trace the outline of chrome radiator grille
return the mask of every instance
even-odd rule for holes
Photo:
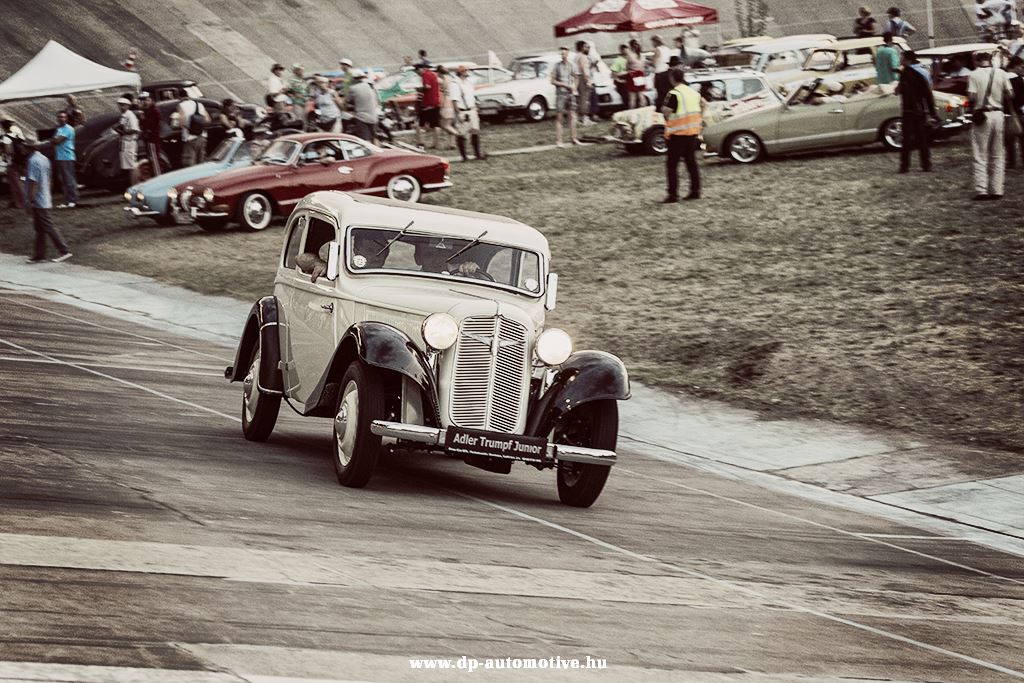
[[[459,427],[506,432],[513,432],[519,424],[524,410],[524,388],[528,382],[528,330],[517,322],[499,316],[486,318],[475,317],[463,320],[457,344],[452,386],[450,415],[453,423]]]

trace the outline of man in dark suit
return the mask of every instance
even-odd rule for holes
[[[903,136],[900,158],[899,173],[905,173],[909,171],[911,151],[916,147],[919,151],[921,167],[926,172],[931,170],[929,120],[938,120],[930,79],[926,70],[922,67],[913,51],[907,51],[902,54],[902,68],[897,90],[901,97],[902,132]]]

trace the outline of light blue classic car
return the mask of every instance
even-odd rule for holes
[[[162,224],[172,225],[176,223],[176,214],[178,207],[175,202],[169,201],[168,192],[178,184],[212,176],[226,170],[249,166],[268,144],[268,140],[247,141],[239,138],[230,138],[223,141],[207,158],[206,162],[159,175],[129,188],[124,194],[124,198],[130,204],[123,209],[134,218],[149,217]]]

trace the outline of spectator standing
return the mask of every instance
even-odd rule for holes
[[[330,88],[328,80],[325,76],[316,76],[309,91],[313,104],[316,123],[317,128],[325,132],[340,133],[342,129],[341,116],[341,109],[345,103],[338,93]]]
[[[466,66],[460,65],[456,71],[457,78],[455,85],[457,89],[457,97],[452,99],[457,111],[456,123],[459,134],[456,140],[464,162],[466,159],[466,139],[467,133],[476,159],[481,161],[486,158],[481,148],[480,131],[480,119],[475,97],[475,85],[472,80],[472,76]]]
[[[56,114],[58,126],[53,137],[55,159],[65,201],[57,208],[74,208],[79,202],[75,169],[76,161],[75,138],[75,129],[69,124],[68,115],[63,109]]]
[[[458,139],[459,133],[456,127],[456,114],[457,108],[455,102],[459,96],[458,82],[455,76],[451,74],[444,65],[438,65],[437,70],[442,97],[441,106],[439,110],[439,128],[445,132],[449,138],[443,149],[450,149],[452,143]],[[463,150],[463,161],[467,160]]]
[[[883,45],[878,48],[875,58],[876,76],[876,82],[879,86],[890,84],[898,80],[899,76],[900,60],[900,52],[893,43],[893,34],[887,32],[883,34]]]
[[[25,169],[26,212],[32,217],[35,234],[33,253],[31,257],[25,260],[29,263],[38,263],[46,261],[46,242],[48,237],[58,252],[58,256],[52,260],[60,263],[71,258],[72,254],[68,245],[58,228],[54,224],[50,215],[52,207],[51,186],[51,167],[49,159],[36,148],[28,154]]]
[[[66,96],[66,104],[62,111],[67,115],[69,125],[76,127],[84,124],[85,120],[84,113],[78,106],[77,99],[74,95],[70,94]]]
[[[877,30],[877,21],[871,12],[870,8],[866,6],[860,6],[858,10],[858,16],[854,19],[853,28],[853,35],[859,38],[876,36]]]
[[[689,65],[688,60],[687,49],[685,43],[684,35],[674,37],[673,42],[675,53],[676,54],[671,56],[678,56],[680,64],[685,67]]]
[[[298,63],[292,64],[292,74],[289,78],[284,92],[289,98],[296,116],[301,117],[300,112],[304,111],[308,99],[307,84],[304,75],[304,66]]]
[[[1011,95],[1011,87],[1006,72],[992,65],[990,53],[975,53],[976,67],[968,79],[968,96],[972,111],[977,117],[971,131],[975,194],[973,200],[1001,199],[1003,194],[1005,169],[1004,122],[1003,106]]]
[[[577,110],[580,125],[589,126],[594,124],[590,117],[590,95],[593,85],[590,60],[588,54],[591,46],[585,41],[580,40],[575,43],[576,53],[574,57],[574,69],[577,81],[576,94]]]
[[[666,95],[661,111],[665,118],[665,135],[668,148],[666,159],[667,194],[662,203],[674,203],[678,201],[678,166],[680,159],[684,161],[689,175],[690,189],[684,200],[696,200],[700,198],[701,190],[700,174],[696,156],[700,146],[700,137],[703,125],[703,111],[705,104],[698,92],[685,83],[683,70],[674,68],[669,71],[670,82],[673,87]]]
[[[187,167],[201,163],[205,160],[205,155],[207,139],[206,127],[211,121],[209,114],[202,103],[183,94],[177,110],[180,118],[182,149],[182,167]]]
[[[916,147],[919,151],[922,171],[931,172],[929,128],[929,118],[933,120],[937,119],[932,89],[928,77],[917,68],[918,60],[914,52],[908,50],[902,54],[902,69],[897,90],[901,97],[901,113],[903,138],[900,153],[900,162],[899,173],[905,173],[909,171],[911,152]]]
[[[654,47],[654,52],[650,62],[654,71],[654,84],[657,95],[655,105],[659,110],[663,105],[665,97],[672,86],[669,75],[669,66],[668,65],[671,54],[669,48],[665,46],[660,36],[654,35],[651,40]]]
[[[901,11],[898,7],[892,6],[887,11],[888,18],[883,27],[883,33],[889,33],[896,37],[908,37],[916,32],[916,28],[901,17]]]
[[[629,46],[625,44],[620,44],[618,50],[618,54],[612,61],[610,67],[614,86],[619,95],[624,107],[628,108],[629,94],[627,83],[628,73],[628,60]]]
[[[336,88],[343,99],[347,96],[349,89],[353,83],[353,60],[346,58],[339,59],[339,67],[342,72],[342,75]]]
[[[422,132],[433,130],[434,144],[435,149],[439,144],[439,134],[438,129],[440,122],[440,85],[438,77],[429,62],[421,61],[415,67],[422,80],[420,91],[423,95],[418,116],[419,125],[417,129],[417,144],[422,146]]]
[[[379,116],[379,100],[377,92],[367,80],[367,74],[359,68],[352,71],[353,82],[345,101],[353,112],[354,135],[372,143],[376,135],[376,126]]]
[[[556,90],[555,125],[557,147],[563,147],[563,138],[562,134],[563,118],[567,118],[572,142],[576,144],[581,144],[577,137],[576,120],[576,89],[577,79],[574,66],[569,57],[569,48],[564,46],[559,48],[560,60],[554,64],[551,70],[550,79]]]
[[[433,68],[433,62],[428,58],[426,49],[418,49],[418,63],[426,64],[428,68]]]
[[[1010,25],[1007,32],[1007,40],[1005,47],[1008,57],[1020,57],[1024,58],[1024,30],[1022,30],[1021,23],[1015,20]]]
[[[275,113],[283,113],[285,101],[284,94],[285,86],[282,76],[286,68],[281,63],[275,63],[271,68],[271,74],[267,80],[265,100],[267,107],[271,108]]]
[[[118,122],[114,127],[114,131],[120,136],[119,145],[119,168],[129,174],[129,185],[138,184],[137,155],[138,139],[140,131],[140,127],[137,116],[132,109],[132,101],[126,98],[118,98],[117,103],[121,114]]]
[[[628,109],[634,109],[640,106],[642,93],[646,92],[646,78],[641,45],[638,40],[632,39],[629,44],[629,50],[627,54],[627,73],[626,82],[629,96]]]
[[[1007,69],[1010,75],[1011,97],[1012,102],[1011,115],[1016,117],[1018,122],[1024,129],[1024,59],[1020,56],[1012,56],[1008,62]],[[1016,151],[1020,150],[1022,168],[1024,168],[1024,135],[1012,136],[1008,134],[1005,142],[1007,162],[1007,168],[1016,169]]]
[[[10,195],[10,203],[11,207],[20,209],[25,207],[24,187],[21,178],[22,169],[24,165],[23,155],[25,148],[25,138],[20,128],[11,119],[5,119],[0,122],[0,129],[2,133],[0,153],[2,153],[7,164],[6,177]]]
[[[149,161],[152,176],[158,176],[165,170],[162,166],[161,158],[162,134],[162,124],[160,112],[150,93],[144,91],[140,96],[143,102],[142,119],[140,127],[143,140],[146,146],[147,154]]]

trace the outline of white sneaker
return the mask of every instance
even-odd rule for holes
[[[55,263],[60,263],[66,261],[74,255],[70,252],[66,253],[61,255],[51,260]]]

